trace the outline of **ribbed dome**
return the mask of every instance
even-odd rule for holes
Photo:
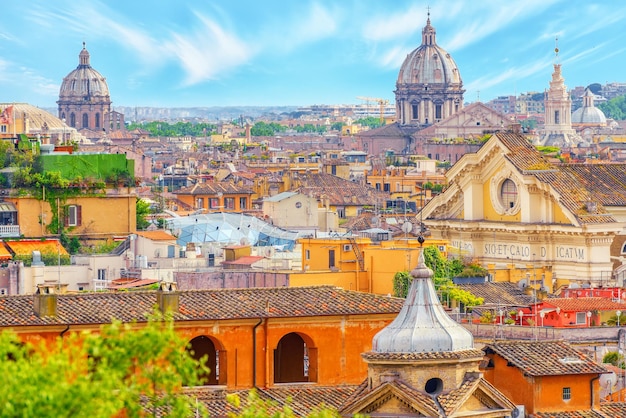
[[[606,117],[602,111],[594,105],[594,96],[590,89],[587,88],[583,96],[583,106],[572,113],[571,120],[572,124],[602,125],[602,126],[606,125]]]
[[[79,97],[83,100],[89,100],[94,97],[104,98],[108,99],[110,95],[108,86],[105,77],[90,66],[90,56],[83,42],[83,48],[79,55],[79,63],[78,67],[67,75],[63,80],[60,90],[59,96],[60,100]]]
[[[400,69],[397,81],[397,85],[408,84],[433,84],[462,85],[462,80],[457,66],[450,54],[436,44],[436,32],[434,28],[430,23],[430,18],[428,18],[427,23],[422,32],[422,44],[416,49],[411,52],[406,58]]]
[[[473,348],[473,337],[471,333],[448,316],[437,297],[432,280],[433,272],[425,265],[423,251],[419,258],[417,267],[411,273],[413,280],[402,309],[394,321],[375,335],[373,339],[373,351],[381,353],[420,353],[461,351]]]

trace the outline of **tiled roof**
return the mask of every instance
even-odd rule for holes
[[[222,265],[234,265],[249,266],[259,261],[264,259],[266,257],[258,256],[243,256],[235,260],[222,262]]]
[[[626,206],[626,164],[621,163],[619,164],[565,164],[559,168],[566,172],[576,179],[579,183],[592,193],[594,200],[605,206]]]
[[[483,356],[482,350],[474,349],[469,350],[433,352],[410,352],[406,353],[390,352],[370,352],[362,353],[361,356],[366,360],[381,360],[404,361],[429,360],[447,360],[451,359],[456,360],[479,357]]]
[[[497,137],[508,150],[505,156],[519,171],[526,175],[533,175],[542,183],[549,184],[558,195],[559,202],[577,218],[580,223],[608,223],[615,222],[615,218],[608,213],[600,200],[596,198],[593,186],[593,180],[588,179],[581,181],[580,176],[584,174],[565,165],[554,165],[536,149],[523,135],[512,133],[504,133],[498,132]],[[620,184],[619,175],[611,178],[607,175],[607,184],[613,185]],[[596,203],[596,211],[588,211],[585,206],[590,201]],[[622,190],[624,183],[622,174],[621,178]],[[618,167],[611,172],[619,171]]]
[[[372,205],[381,204],[389,197],[388,193],[379,191],[369,186],[324,173],[301,173],[294,182],[295,186],[299,192],[308,196],[317,198],[319,201],[323,197],[327,198],[331,205],[347,206],[356,205]]]
[[[219,320],[267,317],[273,318],[387,313],[392,314],[400,312],[404,299],[347,290],[331,286],[313,286],[311,287],[296,287],[233,289],[215,289],[180,292],[179,311],[175,316],[177,320]],[[65,294],[58,295],[58,313],[56,317],[38,317],[34,314],[33,305],[34,296],[0,296],[0,326],[16,326],[70,324],[97,324],[108,323],[114,318],[125,322],[136,321],[143,322],[156,304],[156,291]]]
[[[381,137],[400,138],[409,136],[415,133],[419,128],[412,126],[407,126],[401,125],[397,122],[377,128],[359,132],[356,135],[359,137],[372,137],[377,138]]]
[[[456,409],[457,409],[462,401],[466,399],[467,395],[475,390],[481,380],[476,376],[467,376],[458,389],[439,395],[437,398],[441,406],[444,410],[447,416]]]
[[[355,390],[356,386],[345,385],[331,386],[320,386],[305,384],[291,384],[268,388],[260,388],[256,390],[257,397],[264,401],[273,401],[276,405],[276,411],[269,412],[278,412],[284,405],[288,405],[292,409],[296,416],[305,416],[316,410],[321,405],[337,410]],[[203,403],[206,407],[211,417],[227,417],[229,413],[234,414],[238,413],[247,406],[247,402],[250,391],[246,390],[224,390],[207,387],[196,388],[185,391],[186,395]],[[236,408],[227,402],[226,397],[229,393],[238,395],[241,402],[240,408]]]
[[[246,187],[242,187],[229,182],[208,182],[204,183],[197,183],[189,187],[183,188],[173,193],[177,195],[217,195],[218,193],[227,194],[253,194],[253,189]]]
[[[532,295],[525,294],[523,289],[513,283],[507,282],[484,282],[486,283],[468,284],[457,284],[456,287],[470,292],[476,296],[484,299],[483,305],[488,306],[527,306],[533,303],[534,299]],[[480,306],[476,308],[482,308]]]
[[[534,414],[529,415],[529,417],[534,418],[610,418],[620,417],[624,415],[605,415],[599,411],[593,410],[581,410],[577,411],[572,411],[550,412],[538,412]]]
[[[592,374],[600,374],[608,372],[605,368],[599,365],[579,351],[573,348],[567,343],[563,341],[497,341],[486,345],[483,349],[486,353],[494,352],[522,371],[525,375],[538,376]]]
[[[169,241],[176,240],[176,237],[168,233],[163,230],[154,230],[152,231],[138,231],[135,233],[139,236],[149,239],[153,241]]]
[[[547,303],[559,308],[563,311],[592,311],[621,310],[626,309],[626,304],[615,302],[607,298],[597,297],[582,297],[580,298],[554,298],[544,301]]]

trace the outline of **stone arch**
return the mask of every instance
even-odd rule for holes
[[[279,341],[274,351],[274,383],[311,382],[316,382],[318,374],[317,349],[313,341],[308,335],[296,332],[292,332],[283,336]]]
[[[191,353],[193,358],[198,359],[206,356],[206,366],[210,369],[209,374],[200,374],[200,385],[225,385],[227,381],[226,378],[227,365],[226,360],[226,352],[223,348],[222,344],[215,338],[203,335],[199,335],[192,339],[189,343],[186,349]]]

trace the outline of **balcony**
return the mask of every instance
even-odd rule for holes
[[[11,238],[20,237],[20,229],[19,225],[0,225],[0,238]]]

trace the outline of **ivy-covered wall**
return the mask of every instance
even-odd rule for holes
[[[107,182],[117,182],[121,180],[130,183],[134,182],[134,160],[128,158],[123,154],[66,154],[56,155],[52,154],[50,155],[38,155],[36,165],[40,172],[47,172],[56,171],[60,172],[62,177],[69,180],[73,180],[78,178],[87,179],[99,180]]]

